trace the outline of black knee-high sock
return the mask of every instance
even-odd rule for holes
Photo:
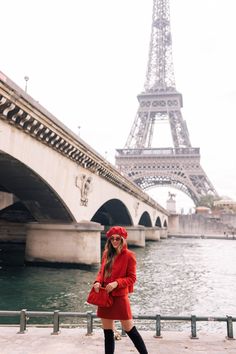
[[[115,346],[114,333],[112,329],[104,329],[104,336],[105,350],[105,354],[113,354],[115,349]]]
[[[144,342],[141,336],[135,326],[133,326],[133,327],[130,331],[126,332],[134,344],[136,348],[140,354],[148,354],[148,352]]]

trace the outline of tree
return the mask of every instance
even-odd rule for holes
[[[198,207],[199,206],[204,206],[209,208],[212,209],[214,208],[214,201],[220,200],[222,198],[218,197],[217,197],[213,195],[208,194],[210,195],[208,195],[202,196],[199,200],[196,206]]]

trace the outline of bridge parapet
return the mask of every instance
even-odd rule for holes
[[[82,167],[87,169],[105,179],[116,186],[134,196],[164,214],[169,215],[167,211],[163,208],[154,200],[140,189],[137,185],[123,175],[111,164],[107,161],[80,138],[65,126],[43,107],[0,71],[0,119],[1,119],[21,130],[35,139],[55,150],[59,153],[73,161]]]

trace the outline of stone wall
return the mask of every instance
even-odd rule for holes
[[[221,216],[221,220],[224,224],[231,225],[232,227],[236,228],[236,214],[222,214]]]
[[[236,231],[236,218],[231,216],[231,218],[225,218],[221,219],[220,217],[216,217],[209,215],[192,214],[190,215],[178,215],[178,224],[176,221],[174,224],[176,226],[169,229],[169,235],[177,235],[200,236],[224,236],[231,235],[234,233],[236,234],[235,229]],[[172,216],[168,217],[171,221]],[[169,226],[171,224],[173,225],[173,223],[169,222]],[[176,214],[174,217],[176,220]]]

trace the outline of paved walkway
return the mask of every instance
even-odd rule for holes
[[[103,343],[103,331],[97,328],[92,336],[86,336],[86,330],[77,328],[68,329],[62,327],[60,335],[51,335],[52,328],[41,328],[29,327],[25,334],[16,334],[20,327],[0,327],[0,354],[104,354]],[[163,332],[163,339],[154,338],[154,333],[150,331],[141,331],[142,335],[146,343],[149,354],[225,354],[236,354],[236,340],[227,340],[223,335],[199,335],[199,339],[190,339],[188,334],[180,332]],[[116,342],[116,354],[135,354],[137,352],[131,343],[128,337],[122,337],[122,339]]]

